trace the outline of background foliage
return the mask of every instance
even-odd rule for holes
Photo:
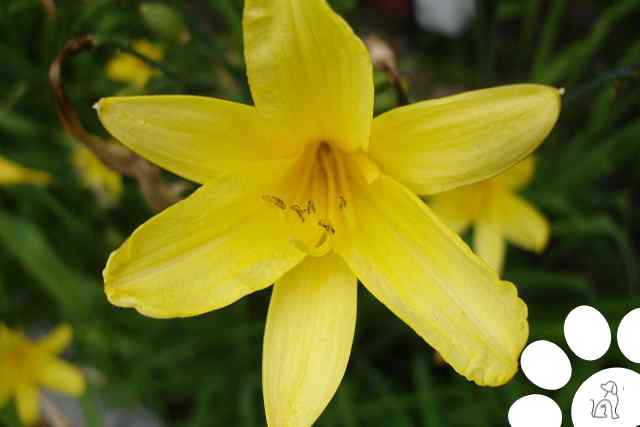
[[[138,2],[106,0],[56,0],[56,17],[48,16],[41,2],[34,0],[0,1],[0,155],[51,173],[56,179],[48,188],[17,186],[0,188],[0,321],[38,333],[63,320],[72,323],[77,335],[71,359],[99,372],[83,402],[89,425],[101,425],[94,412],[99,398],[116,407],[149,406],[168,426],[264,426],[260,384],[260,353],[269,289],[208,315],[182,320],[154,320],[108,305],[103,293],[100,273],[110,252],[136,227],[152,215],[133,182],[128,181],[120,204],[104,210],[82,185],[70,165],[71,142],[59,125],[47,78],[48,66],[67,39],[88,32],[109,43],[74,59],[66,71],[67,89],[89,130],[105,135],[90,107],[99,97],[135,91],[106,77],[104,64],[116,53],[113,42],[127,45],[142,37],[164,46],[163,67],[145,88],[148,93],[193,93],[250,102],[241,53],[241,0],[165,1],[179,20],[171,24],[191,35],[188,43],[182,44],[164,17],[142,12]],[[374,5],[385,1],[334,0],[334,7],[363,35],[375,33],[390,41],[413,100],[498,84],[527,81],[548,83],[567,88],[563,112],[556,130],[539,151],[537,178],[526,194],[552,219],[552,244],[541,257],[510,248],[505,276],[517,284],[530,309],[531,339],[551,339],[568,350],[561,333],[563,318],[571,308],[584,303],[599,307],[615,328],[626,311],[639,305],[640,197],[640,75],[640,3],[636,0],[511,0],[478,2],[478,14],[470,29],[461,38],[451,39],[421,31],[409,16],[392,16]],[[434,361],[434,351],[360,287],[357,331],[350,364],[340,390],[317,425],[324,426],[506,426],[506,410],[517,397],[537,390],[520,374],[507,386],[493,390],[477,387]],[[575,387],[598,368],[628,365],[614,344],[606,358],[591,364],[574,359],[574,378],[565,390],[553,393],[567,415]],[[385,74],[377,73],[376,113],[396,106],[396,98]],[[17,426],[13,406],[0,411],[0,425]]]

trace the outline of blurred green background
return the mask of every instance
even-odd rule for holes
[[[242,59],[241,0],[197,0],[148,3],[125,0],[5,0],[0,2],[0,155],[51,174],[55,180],[47,187],[21,185],[0,187],[0,321],[38,333],[67,320],[77,332],[69,360],[93,371],[90,389],[82,402],[88,426],[104,425],[96,410],[102,401],[115,408],[134,408],[144,404],[168,426],[264,426],[260,381],[261,341],[270,290],[262,291],[227,308],[191,319],[155,320],[109,305],[102,291],[101,272],[109,253],[152,214],[133,181],[127,179],[121,201],[106,209],[83,184],[71,163],[73,143],[60,126],[47,76],[49,66],[67,39],[83,34],[95,34],[103,44],[68,61],[65,71],[66,88],[87,129],[106,137],[91,107],[102,96],[139,93],[194,93],[250,103]],[[541,257],[509,247],[505,277],[516,283],[530,310],[531,339],[550,339],[569,351],[562,334],[564,316],[576,305],[589,304],[602,310],[614,330],[624,314],[639,305],[640,199],[640,6],[639,0],[530,0],[478,1],[475,18],[458,38],[426,32],[415,22],[409,2],[337,0],[331,2],[362,37],[376,33],[392,46],[411,101],[504,83],[539,82],[567,88],[562,114],[556,129],[538,152],[537,174],[525,194],[552,222],[552,243]],[[496,389],[478,387],[437,362],[432,349],[361,287],[356,336],[348,369],[338,393],[316,425],[323,426],[504,426],[509,405],[521,395],[539,391],[520,372],[510,384]],[[146,39],[165,50],[160,67],[143,90],[108,79],[106,64],[118,51],[114,46],[131,46],[137,39]],[[598,369],[612,366],[629,366],[614,343],[605,359],[588,363],[573,357],[574,373],[571,383],[561,391],[547,393],[561,404],[568,427],[571,398],[578,385]],[[388,77],[379,70],[376,74],[376,114],[397,106],[398,100]],[[13,404],[0,411],[0,425],[18,426]]]

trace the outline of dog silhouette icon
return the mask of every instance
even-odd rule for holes
[[[592,404],[591,416],[594,418],[598,418],[602,419],[604,418],[619,419],[618,408],[619,403],[618,388],[617,384],[613,381],[609,381],[599,386],[605,392],[604,397],[597,402],[593,399],[589,399]]]

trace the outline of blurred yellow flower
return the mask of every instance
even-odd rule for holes
[[[74,146],[72,156],[72,163],[77,173],[86,187],[92,191],[96,196],[100,204],[106,207],[113,206],[119,199],[122,193],[123,187],[122,176],[108,168],[85,146],[78,144]]]
[[[150,66],[140,59],[128,53],[118,53],[107,65],[107,76],[112,80],[132,84],[138,88],[144,87],[154,72]],[[133,43],[133,49],[137,52],[153,60],[157,61],[163,59],[163,52],[161,48],[145,40],[138,40]]]
[[[49,174],[24,167],[5,158],[0,157],[0,185],[10,185],[22,183],[40,185],[46,185],[51,181],[51,177]]]
[[[20,332],[11,330],[4,325],[0,323],[0,409],[11,396],[15,397],[19,417],[22,423],[28,426],[37,423],[40,417],[39,388],[42,387],[73,396],[79,396],[84,393],[85,383],[81,373],[77,368],[62,360],[58,355],[70,344],[72,337],[72,328],[67,325],[61,325],[46,337],[36,341],[31,341]]]
[[[493,177],[529,155],[550,132],[559,114],[560,96],[556,88],[527,84],[486,89],[398,108],[373,119],[373,75],[369,53],[347,24],[322,0],[246,0],[243,20],[245,57],[255,107],[211,98],[190,96],[154,96],[102,98],[96,106],[101,121],[113,136],[149,160],[203,186],[192,195],[143,224],[110,258],[104,271],[105,291],[111,303],[157,318],[194,316],[223,307],[275,282],[267,317],[263,356],[263,390],[268,426],[311,426],[329,402],[344,375],[354,336],[358,279],[375,296],[435,348],[456,371],[479,384],[496,386],[507,382],[517,370],[519,355],[528,337],[527,309],[511,283],[504,282],[434,215],[416,194],[432,194]]]
[[[502,271],[504,262],[506,239],[524,249],[539,253],[546,247],[549,237],[549,225],[547,220],[538,210],[516,193],[528,184],[534,174],[535,162],[531,156],[503,174],[489,180],[436,195],[431,204],[431,208],[441,220],[457,233],[463,233],[469,226],[474,225],[473,245],[477,254],[498,272]]]

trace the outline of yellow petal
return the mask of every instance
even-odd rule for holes
[[[223,172],[232,171],[250,164],[284,156],[277,142],[272,143],[260,118],[253,107],[212,98],[191,96],[144,96],[140,97],[118,97],[101,99],[96,106],[100,119],[107,130],[118,140],[147,159],[168,170],[193,181],[203,183],[213,180]]]
[[[133,45],[134,50],[143,55],[153,60],[158,61],[162,59],[164,54],[163,50],[159,46],[155,45],[144,39],[140,39],[135,41]]]
[[[38,390],[35,385],[27,384],[23,383],[18,386],[16,390],[16,400],[18,416],[23,425],[30,426],[38,422],[40,414]]]
[[[136,88],[143,88],[146,84],[153,74],[153,70],[144,62],[138,58],[130,54],[120,54],[113,58],[107,65],[107,77],[114,81],[133,84]]]
[[[0,322],[0,348],[4,345],[8,345],[13,335],[12,331],[7,327],[4,323]]]
[[[249,81],[254,101],[259,112],[287,131],[288,137],[299,143],[326,141],[334,143],[348,151],[367,147],[373,110],[373,84],[371,60],[365,46],[354,34],[346,22],[332,11],[325,0],[292,1],[288,0],[246,0],[243,23],[245,56]]]
[[[46,173],[27,168],[4,158],[0,158],[0,185],[10,185],[23,183],[39,185],[47,185],[51,180],[51,176]]]
[[[338,251],[370,292],[435,348],[456,371],[478,384],[496,386],[506,383],[517,371],[519,355],[528,338],[527,307],[517,296],[516,289],[511,283],[500,281],[496,273],[472,253],[462,240],[443,225],[419,198],[389,177],[385,175],[366,188],[362,183],[353,192],[353,206],[357,226],[345,239],[337,238]]]
[[[479,218],[475,225],[474,231],[473,242],[474,249],[477,255],[481,257],[490,267],[500,274],[503,270],[506,246],[505,243],[505,238],[502,226],[502,217],[497,217],[496,207],[491,202],[485,206],[485,210]]]
[[[481,207],[483,196],[482,188],[474,186],[466,186],[454,190],[439,194],[434,196],[430,204],[431,209],[441,221],[445,223],[451,230],[459,234],[465,231],[465,230],[476,217]]]
[[[535,169],[535,158],[531,156],[511,168],[501,175],[495,178],[506,188],[515,191],[525,187],[530,182],[534,175]]]
[[[560,107],[560,96],[557,89],[539,85],[523,84],[475,91],[415,104],[395,109],[376,118],[373,123],[370,153],[384,171],[419,194],[432,194],[486,179],[500,173],[529,155],[547,136],[558,118]]]
[[[547,220],[540,212],[529,203],[517,195],[511,194],[506,194],[501,197],[499,202],[501,206],[503,227],[506,237],[515,244],[525,249],[539,253],[543,251],[548,242],[550,232],[550,228]]]
[[[120,198],[123,188],[122,178],[120,174],[108,168],[84,145],[76,145],[73,150],[72,159],[72,163],[77,173],[82,180],[85,186],[93,191],[101,202],[106,206],[111,206]]]
[[[254,184],[230,177],[226,177],[206,185],[189,197],[157,215],[137,229],[125,243],[111,255],[104,272],[106,294],[112,304],[124,307],[133,307],[144,315],[161,318],[194,316],[228,305],[245,295],[269,286],[303,258],[303,254],[294,248],[288,238],[290,234],[278,208],[262,199],[262,195],[279,193],[249,187]],[[269,178],[264,176],[265,186]]]
[[[70,325],[66,324],[62,324],[55,329],[42,339],[37,342],[37,347],[45,352],[54,354],[59,353],[69,346],[72,340],[73,335],[73,331]]]
[[[263,363],[263,382],[266,414],[269,427],[311,426],[329,403],[343,377],[349,357],[355,329],[357,296],[357,279],[339,257],[333,253],[320,258],[309,258],[279,280],[274,287],[268,314],[264,340]]]
[[[12,330],[4,324],[0,322],[0,355],[3,349],[11,349],[16,347],[27,341],[23,335],[22,331],[18,330]],[[0,369],[2,369],[2,364],[0,364]]]
[[[77,397],[82,395],[85,390],[85,382],[81,372],[76,368],[67,362],[52,358],[45,363],[41,368],[38,374],[38,379],[43,386],[51,390]]]
[[[107,65],[107,75],[111,80],[129,83],[129,82],[140,88],[144,87],[147,82],[154,72],[149,65],[134,55],[127,53],[120,53],[113,58]],[[163,50],[145,40],[138,40],[133,45],[134,50],[143,55],[155,61],[162,59],[163,55]]]

